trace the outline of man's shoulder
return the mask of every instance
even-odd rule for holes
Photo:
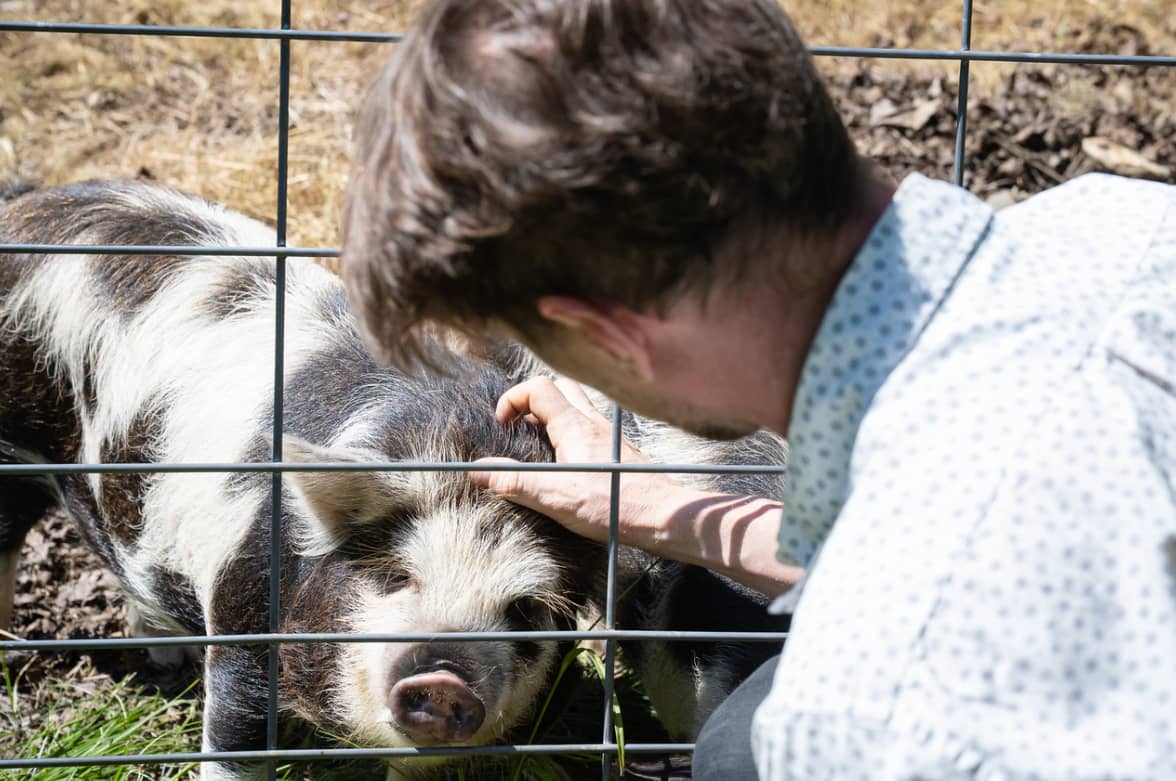
[[[1158,229],[1176,216],[1176,187],[1168,184],[1113,175],[1092,173],[1083,175],[999,211],[995,215],[993,236],[1003,238],[1026,252],[1066,255],[1066,267],[1080,266],[1083,258],[1105,262],[1110,258],[1119,258],[1132,269],[1152,241]]]
[[[1138,179],[1103,173],[1088,173],[1036,194],[1021,202],[999,211],[1001,221],[1047,217],[1071,221],[1087,213],[1117,214],[1129,212],[1158,219],[1169,209],[1176,207],[1176,186],[1154,181]]]

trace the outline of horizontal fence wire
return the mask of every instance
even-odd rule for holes
[[[289,633],[54,640],[0,640],[0,653],[18,651],[55,652],[97,649],[248,645],[278,645],[304,643],[385,643],[601,640],[609,644],[621,640],[784,642],[788,632],[721,632],[614,629],[601,630],[360,634],[342,633]],[[758,465],[563,463],[476,464],[451,462],[291,463],[276,461],[248,463],[95,464],[0,464],[0,476],[131,473],[271,472],[275,479],[275,501],[280,501],[279,478],[285,472],[340,471],[528,471],[612,473],[614,490],[621,473],[720,474],[783,474],[785,467]],[[274,701],[270,706],[269,750],[0,759],[0,769],[163,764],[215,761],[266,761],[271,778],[276,761],[292,761],[427,757],[478,757],[574,754],[600,755],[606,765],[621,749],[609,739],[609,708],[606,696],[602,743],[425,748],[274,749]],[[960,65],[961,88],[953,177],[959,184],[962,174],[963,140],[966,130],[968,65],[972,62],[1148,67],[1176,67],[1176,55],[1138,55],[970,50],[971,0],[965,0],[960,49],[916,49],[838,46],[809,46],[813,56],[898,60],[957,61]],[[396,43],[404,37],[402,33],[289,29],[288,0],[283,3],[282,29],[20,21],[0,21],[0,32],[273,40],[281,42],[284,54],[280,74],[281,132],[288,130],[288,46],[291,41],[362,43]],[[0,243],[0,254],[155,256],[178,255],[297,258],[338,258],[338,247],[285,247],[285,197],[279,197],[277,247],[212,247],[156,245],[81,245]],[[626,754],[689,753],[695,747],[690,743],[625,743]],[[280,300],[275,346],[275,376],[281,379],[282,319]],[[280,438],[282,382],[275,383],[275,445]],[[278,191],[284,192],[287,170],[279,139]],[[611,571],[607,611],[613,610]],[[614,519],[609,548],[617,544]],[[612,676],[609,669],[606,690],[611,690]]]
[[[114,255],[127,256],[194,255],[242,257],[272,257],[278,255],[289,257],[331,258],[341,256],[340,248],[256,247],[228,247],[224,246],[206,247],[191,245],[109,245],[41,244],[0,243],[0,254],[18,254]]]
[[[562,630],[407,633],[279,633],[110,638],[84,638],[61,640],[0,640],[0,651],[43,651],[82,650],[100,648],[153,648],[199,646],[229,646],[260,645],[270,643],[290,645],[305,643],[386,643],[538,641],[595,640],[649,640],[717,642],[744,640],[759,642],[781,642],[789,637],[787,632],[740,632],[605,629],[601,630]]]
[[[397,42],[403,38],[403,33],[380,33],[376,32],[186,26],[163,26],[84,23],[0,21],[0,32],[57,33],[183,37],[376,43]],[[1049,52],[1022,52],[958,49],[928,49],[834,46],[809,46],[809,52],[815,56],[885,59],[938,60],[1101,65],[1176,66],[1176,55],[1134,55]]]
[[[574,754],[618,754],[618,745],[610,743],[566,743],[562,744],[531,744],[433,748],[391,748],[287,749],[271,750],[142,754],[71,757],[0,759],[0,769],[157,764],[227,761],[297,760],[304,761],[349,759],[469,757]],[[626,743],[623,750],[627,753],[642,754],[693,751],[694,743]]]
[[[329,462],[304,463],[286,462],[233,462],[229,463],[186,463],[46,464],[0,464],[0,476],[74,474],[152,473],[283,472],[411,472],[430,471],[453,472],[485,471],[506,472],[645,473],[688,474],[786,474],[786,467],[762,465],[720,465],[629,463],[622,464],[525,462],[515,463],[489,462]]]

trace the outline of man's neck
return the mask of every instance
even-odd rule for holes
[[[815,259],[824,259],[818,274],[810,277],[813,283],[800,289],[786,284],[762,289],[771,297],[761,305],[761,315],[775,325],[765,335],[775,341],[767,353],[774,357],[759,368],[764,379],[756,385],[764,388],[762,422],[764,426],[786,436],[796,395],[808,353],[839,285],[858,252],[889,205],[896,191],[896,185],[885,175],[863,164],[862,182],[863,200],[858,215],[836,236],[822,247],[815,247],[796,261],[812,263]]]
[[[761,426],[785,435],[806,357],[841,279],[893,196],[895,185],[872,173],[863,175],[859,216],[829,241],[790,242],[787,236],[765,246],[763,251],[779,253],[775,261],[763,263],[773,271],[747,277],[739,285],[712,296],[706,304],[688,297],[672,305],[668,316],[651,320],[650,337],[658,346],[653,352],[657,383],[674,386],[699,409],[729,412],[729,419],[742,425]]]

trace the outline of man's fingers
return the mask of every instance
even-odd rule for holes
[[[530,414],[545,424],[570,408],[588,415],[599,415],[592,403],[579,384],[568,378],[560,376],[553,380],[547,377],[536,377],[512,387],[501,396],[497,404],[495,414],[500,421],[508,422]]]
[[[554,381],[555,386],[560,390],[571,404],[582,413],[590,417],[602,417],[600,413],[595,407],[581,385],[568,377],[558,376]]]
[[[556,414],[571,405],[550,379],[545,377],[536,377],[514,386],[506,391],[498,401],[495,413],[498,420],[502,422],[510,422],[531,413],[545,424]]]
[[[557,454],[561,454],[561,447],[564,442],[582,440],[592,432],[592,419],[574,405],[557,385],[550,378],[538,377],[515,386],[504,393],[497,405],[496,416],[500,421],[507,422],[531,415],[540,423],[546,427],[548,435]],[[592,412],[596,418],[600,418],[599,414]]]
[[[536,494],[528,479],[534,476],[530,473],[515,471],[471,471],[467,473],[470,479],[475,485],[489,490],[493,493],[514,503],[541,512],[550,513],[551,509],[544,505]],[[516,464],[520,462],[510,458],[491,457],[479,459],[473,463],[479,464]]]

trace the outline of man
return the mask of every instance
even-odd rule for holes
[[[1168,185],[1089,176],[996,214],[961,189],[913,175],[896,187],[859,157],[788,18],[770,0],[439,0],[425,9],[366,100],[344,218],[343,274],[375,351],[389,361],[427,360],[432,325],[517,337],[560,372],[599,388],[632,409],[710,436],[738,436],[763,425],[789,437],[791,490],[782,507],[690,492],[655,476],[624,476],[621,541],[706,566],[797,604],[790,639],[763,700],[771,670],[758,672],[717,715],[749,732],[760,778],[881,779],[1176,778],[1176,195]],[[546,424],[561,461],[608,461],[605,427],[569,382],[532,381],[507,392],[497,410],[503,421],[529,414]],[[607,537],[607,477],[484,472],[474,480],[598,540]],[[750,759],[717,755],[716,726],[707,723],[696,754],[696,777],[750,777]]]

